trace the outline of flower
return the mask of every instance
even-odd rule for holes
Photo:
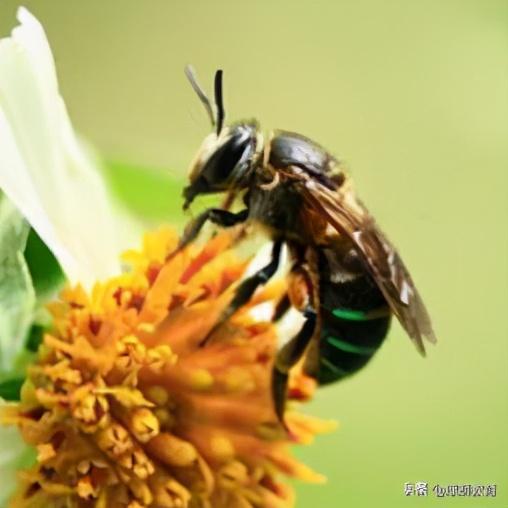
[[[20,375],[28,355],[25,349],[26,337],[41,308],[24,252],[30,227],[34,229],[56,258],[70,280],[91,287],[95,280],[120,272],[118,256],[126,244],[127,230],[137,232],[132,221],[117,209],[109,196],[96,161],[83,146],[73,129],[59,91],[53,56],[41,24],[22,6],[16,15],[20,23],[7,38],[0,39],[0,305],[0,381],[9,383]],[[0,475],[4,480],[0,489],[0,506],[3,506],[11,486],[9,479],[20,463],[25,462],[28,450],[13,433],[14,429],[0,428]]]
[[[280,295],[281,285],[273,284],[258,293],[228,321],[215,330],[214,326],[230,299],[249,262],[236,259],[232,249],[234,232],[219,234],[202,247],[194,245],[176,253],[177,235],[169,229],[146,235],[143,251],[127,253],[123,260],[131,267],[123,272],[117,256],[122,244],[117,235],[129,222],[116,211],[93,158],[83,148],[73,130],[58,88],[54,62],[42,25],[24,8],[18,10],[19,25],[9,38],[0,40],[0,191],[0,216],[10,219],[0,225],[0,262],[11,267],[0,280],[0,302],[9,301],[9,316],[0,315],[0,358],[5,366],[24,353],[24,338],[40,305],[23,252],[30,225],[56,257],[71,284],[49,307],[53,321],[34,362],[29,366],[19,402],[0,406],[1,434],[0,468],[4,480],[21,468],[12,507],[203,507],[284,507],[292,504],[291,489],[279,480],[280,473],[311,481],[322,481],[322,477],[289,456],[291,445],[311,442],[315,434],[328,429],[330,425],[288,410],[285,416],[286,430],[276,418],[270,393],[270,375],[279,336],[266,311]],[[296,367],[290,374],[290,397],[301,399],[311,396],[315,384]],[[32,467],[23,466],[31,447],[38,456]],[[7,485],[1,485],[0,504],[7,493]],[[209,342],[202,343],[214,328]],[[0,364],[0,377],[7,372]]]
[[[96,285],[89,294],[80,285],[64,290],[60,299],[50,305],[55,327],[44,338],[37,362],[29,368],[20,403],[3,409],[2,421],[18,425],[24,440],[38,450],[37,462],[33,468],[20,474],[21,485],[11,504],[12,508],[63,507],[211,507],[284,507],[292,505],[291,490],[277,479],[279,472],[309,481],[323,481],[322,477],[288,455],[290,444],[310,442],[316,433],[326,430],[330,425],[288,410],[286,417],[289,432],[277,421],[270,394],[270,376],[277,342],[276,329],[271,323],[254,320],[249,310],[280,296],[281,284],[270,284],[216,331],[214,325],[229,302],[248,262],[237,260],[231,247],[235,233],[221,232],[201,248],[194,245],[176,252],[178,236],[168,228],[146,235],[142,252],[127,252],[123,259],[132,267],[123,274]],[[291,376],[290,393],[312,393],[313,382],[297,371]],[[210,341],[201,344],[211,331]]]

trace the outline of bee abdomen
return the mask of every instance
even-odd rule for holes
[[[355,310],[335,309],[331,311],[322,308],[322,322],[320,342],[320,362],[318,374],[318,382],[323,385],[340,380],[355,373],[367,364],[381,345],[388,332],[391,317],[384,308],[380,308],[378,312],[382,316],[372,318],[372,312],[364,312]]]

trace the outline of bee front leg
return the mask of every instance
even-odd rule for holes
[[[205,345],[210,337],[220,325],[229,319],[237,310],[248,302],[258,287],[268,282],[277,270],[280,260],[282,245],[282,241],[278,240],[274,242],[270,262],[251,276],[244,280],[237,289],[235,295],[232,300],[226,308],[217,322],[202,342],[201,345]]]
[[[206,222],[209,220],[213,223],[223,227],[231,227],[246,221],[250,212],[247,208],[236,213],[217,208],[211,208],[204,211],[200,214],[187,225],[185,229],[179,245],[178,250],[182,249],[190,243],[196,238]]]

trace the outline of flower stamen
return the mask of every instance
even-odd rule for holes
[[[256,322],[249,313],[250,306],[277,299],[280,291],[269,287],[217,329],[205,347],[200,345],[234,295],[235,286],[247,264],[236,259],[231,248],[233,235],[221,233],[201,248],[191,246],[170,256],[178,241],[170,229],[147,235],[143,253],[128,252],[132,270],[95,287],[89,296],[79,287],[65,289],[60,300],[50,305],[55,329],[44,337],[37,363],[30,368],[19,405],[4,412],[3,421],[17,424],[25,440],[37,448],[37,462],[31,470],[21,473],[18,493],[11,504],[13,508],[77,507],[122,508],[159,507],[166,508],[286,507],[292,505],[292,492],[275,478],[279,472],[315,482],[323,479],[289,456],[288,449],[293,442],[308,442],[324,427],[317,421],[288,413],[287,421],[291,434],[277,421],[271,397],[271,371],[276,351],[276,332],[273,324]],[[314,385],[300,372],[291,379],[290,388],[310,396]]]

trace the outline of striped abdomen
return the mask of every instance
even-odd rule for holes
[[[391,316],[384,297],[368,273],[363,271],[353,274],[343,269],[337,253],[329,250],[320,253],[319,265],[321,329],[320,333],[318,383],[323,384],[337,381],[358,371],[371,359],[382,343],[388,332]]]

